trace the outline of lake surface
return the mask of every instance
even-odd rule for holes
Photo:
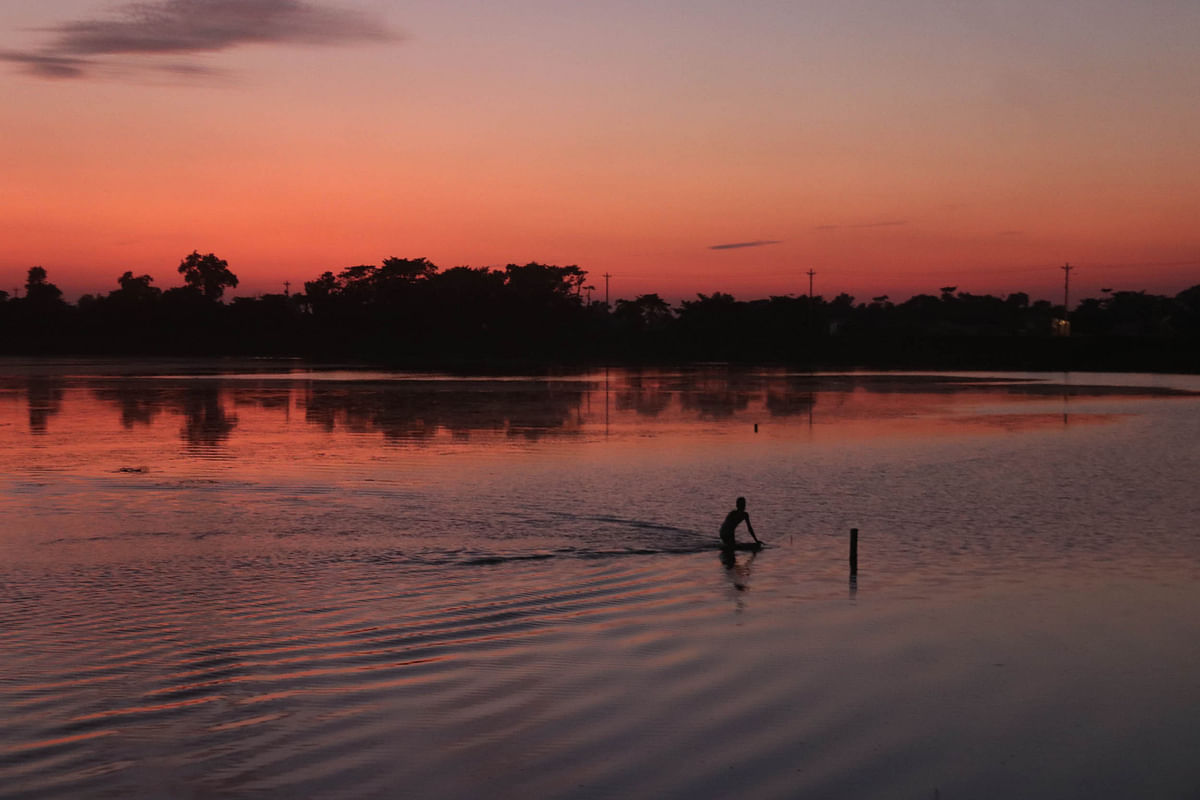
[[[472,378],[310,368],[277,363],[3,362],[0,372],[0,797],[874,798],[1194,798],[1200,795],[1200,492],[1200,378],[1146,375],[833,375],[710,367],[673,371],[614,371],[550,377]],[[728,558],[715,549],[717,526],[740,494],[769,549]],[[847,574],[849,529],[860,529],[859,574]]]

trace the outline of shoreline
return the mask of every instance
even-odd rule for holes
[[[895,340],[885,343],[833,339],[815,352],[783,358],[741,354],[696,358],[676,356],[587,355],[556,357],[535,356],[366,353],[215,351],[199,353],[185,352],[103,351],[75,348],[0,352],[0,364],[127,364],[131,362],[228,369],[228,365],[292,364],[323,369],[380,369],[482,376],[571,374],[606,368],[641,369],[687,369],[720,366],[736,369],[783,368],[819,372],[949,372],[1023,372],[1046,373],[1081,372],[1109,373],[1132,372],[1189,375],[1200,374],[1200,342],[1180,339],[1170,340],[1101,337],[1043,338],[1021,337],[959,337]]]

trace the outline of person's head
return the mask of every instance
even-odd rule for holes
[[[746,505],[746,499],[743,497],[738,497],[736,500],[736,506],[738,510],[744,510]]]

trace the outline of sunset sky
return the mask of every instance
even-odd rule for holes
[[[27,267],[40,263],[68,295],[114,289],[122,271],[149,272],[164,289],[181,283],[174,267],[193,248],[225,258],[242,281],[237,294],[281,291],[328,270],[395,257],[427,257],[442,267],[536,261],[583,266],[601,295],[609,271],[614,298],[655,291],[672,300],[721,289],[744,299],[807,291],[811,267],[817,293],[900,298],[954,284],[962,291],[1061,298],[1063,261],[1074,263],[1072,297],[1097,295],[1102,287],[1173,293],[1200,282],[1200,7],[1196,0],[980,0],[686,0],[574,3],[531,0],[147,0],[135,6],[107,0],[0,0],[0,290],[22,285]]]

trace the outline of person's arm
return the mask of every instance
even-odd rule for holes
[[[748,531],[756,543],[761,543],[761,542],[756,535],[752,527],[748,513],[747,513],[744,518]]]

